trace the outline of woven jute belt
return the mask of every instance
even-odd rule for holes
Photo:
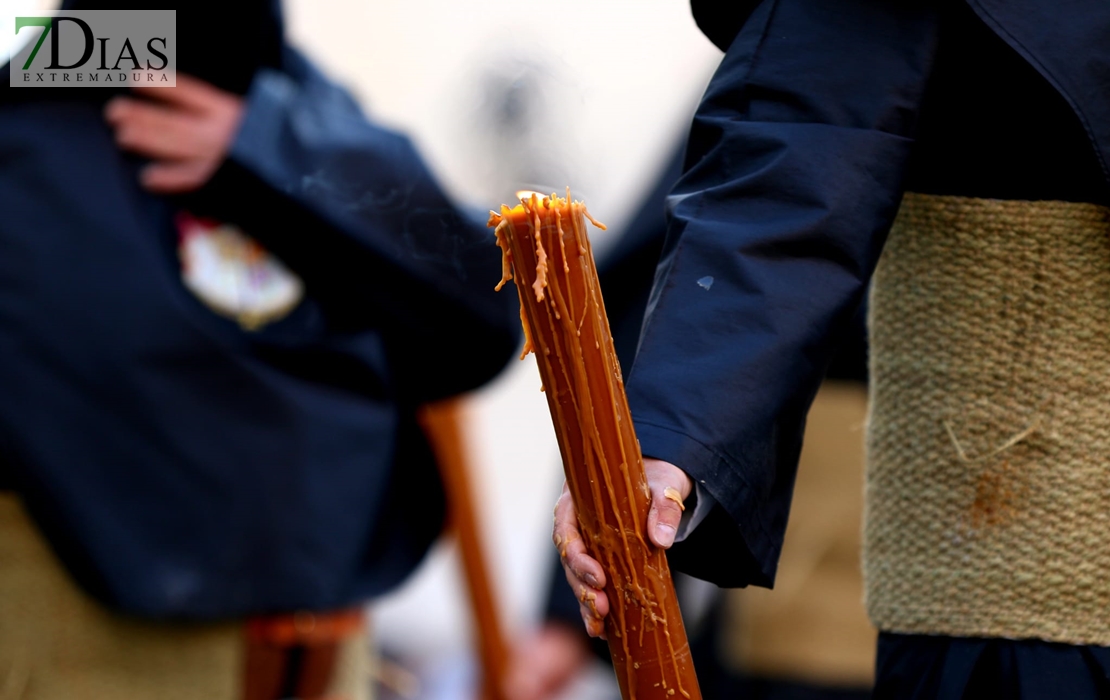
[[[909,194],[904,200],[874,278],[871,301],[872,399],[869,421],[865,538],[866,599],[871,620],[882,630],[911,633],[1041,639],[1078,644],[1110,645],[1110,356],[1110,209],[1087,204],[988,200]]]
[[[73,583],[26,514],[16,494],[0,492],[0,700],[276,700],[293,697],[304,700],[368,700],[370,691],[368,639],[358,611],[324,615],[305,613],[218,624],[163,623],[131,619],[106,610]]]

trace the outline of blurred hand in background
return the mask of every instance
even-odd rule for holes
[[[150,88],[136,88],[135,93],[144,99],[117,97],[108,102],[105,109],[105,118],[113,129],[116,142],[121,148],[149,158],[152,162],[141,171],[141,184],[154,193],[171,194],[193,191],[204,185],[220,166],[229,151],[243,116],[243,98],[215,87],[207,82],[178,73],[176,87]]]
[[[590,652],[585,638],[580,631],[560,622],[548,622],[517,647],[506,676],[504,691],[507,700],[549,700],[559,696],[572,680],[580,674],[590,660]]]

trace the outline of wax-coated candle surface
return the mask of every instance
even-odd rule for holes
[[[579,524],[588,553],[605,569],[610,610],[605,629],[624,700],[666,700],[677,697],[700,700],[700,693],[665,553],[645,539],[650,495],[602,300],[590,244],[585,231],[588,212],[580,202],[573,202],[567,197],[532,197],[490,216],[505,259],[501,284],[513,278],[520,296],[527,351],[534,350],[556,431],[567,481],[578,515]]]

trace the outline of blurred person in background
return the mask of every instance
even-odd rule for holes
[[[416,566],[443,525],[444,497],[428,443],[415,422],[419,404],[475,388],[497,373],[517,346],[519,323],[513,297],[493,292],[501,257],[481,221],[471,221],[448,200],[406,137],[369,122],[351,97],[285,44],[278,2],[195,3],[177,11],[178,86],[125,93],[108,89],[8,89],[8,67],[0,79],[0,512],[0,696],[39,700],[366,698],[370,688],[367,640],[360,604],[396,586]],[[99,9],[98,3],[73,1],[62,9]]]
[[[660,547],[671,547],[681,526],[693,531],[672,550],[678,567],[726,586],[772,585],[783,538],[806,416],[832,354],[870,285],[870,381],[864,561],[868,612],[879,633],[874,698],[1110,698],[1109,562],[1103,544],[1110,449],[1105,365],[1110,324],[1110,194],[1107,189],[1110,113],[1105,87],[1110,6],[1093,2],[959,0],[910,2],[766,0],[738,6],[695,1],[700,27],[727,52],[695,116],[684,173],[669,201],[671,221],[628,390],[654,494],[647,535]],[[576,591],[605,575],[579,544],[564,562]],[[573,541],[574,510],[564,497],[555,528],[565,541]],[[667,486],[694,501],[682,512],[661,495]],[[584,616],[590,633],[600,633],[603,620]],[[606,615],[609,601],[597,590],[598,613]]]

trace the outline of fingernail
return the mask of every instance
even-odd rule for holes
[[[592,588],[598,589],[602,588],[596,576],[591,573],[587,573],[583,578]]]
[[[670,525],[659,523],[656,527],[656,541],[664,548],[669,547],[673,544],[676,533],[676,529]]]

